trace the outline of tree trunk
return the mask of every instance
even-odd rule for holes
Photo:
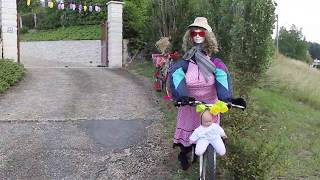
[[[37,27],[37,14],[35,12],[33,15],[34,25],[35,30]]]
[[[21,30],[23,27],[22,17],[23,16],[19,15],[19,21]]]

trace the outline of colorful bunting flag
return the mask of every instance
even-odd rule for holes
[[[40,0],[40,5],[43,7],[45,7],[45,0]]]
[[[54,4],[52,1],[48,1],[48,6],[49,8],[53,8]]]
[[[97,4],[95,7],[95,11],[98,12],[102,11],[101,10],[101,9]]]
[[[48,8],[52,8],[56,7],[59,10],[65,10],[67,6],[68,8],[69,9],[75,11],[77,10],[79,13],[86,12],[101,12],[102,8],[98,4],[94,5],[88,5],[84,4],[84,5],[81,3],[77,4],[72,1],[70,2],[72,3],[65,3],[64,0],[48,0],[47,2],[47,6]],[[40,2],[41,7],[46,7],[46,0],[39,0]],[[31,4],[31,0],[26,0],[28,6],[32,5]]]

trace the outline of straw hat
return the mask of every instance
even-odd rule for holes
[[[208,25],[208,22],[206,18],[204,17],[196,17],[193,24],[192,24],[188,26],[189,28],[192,27],[200,27],[205,29],[209,32],[212,32],[212,28]]]

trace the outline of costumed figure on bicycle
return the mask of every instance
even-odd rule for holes
[[[191,25],[190,24],[183,38],[183,43],[182,47],[185,52],[184,56],[170,68],[169,76],[170,80],[170,86],[172,97],[175,101],[184,102],[195,100],[204,102],[210,104],[214,104],[219,101],[228,102],[233,100],[232,88],[230,75],[226,66],[221,59],[214,57],[218,51],[218,44],[214,33],[208,23],[206,17],[197,17]],[[200,113],[196,112],[196,108],[191,106],[182,106],[178,108],[176,127],[174,137],[174,147],[179,146],[181,150],[178,157],[182,167],[185,171],[190,165],[190,163],[187,155],[192,149],[192,143],[190,143],[189,139],[191,135],[200,125]],[[211,118],[213,123],[220,123],[220,113],[208,115],[209,111],[204,111],[201,115]]]
[[[171,47],[170,38],[168,37],[163,37],[154,44],[160,53],[161,54],[152,54],[152,58],[154,67],[155,67],[154,80],[155,80],[154,85],[154,89],[158,91],[168,91],[168,83],[167,85],[168,71],[169,69],[179,57],[180,56],[178,51],[174,51],[170,52]]]

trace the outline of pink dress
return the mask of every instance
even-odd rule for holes
[[[197,100],[203,101],[207,103],[213,103],[218,100],[215,86],[215,78],[213,74],[209,78],[207,83],[202,74],[199,70],[196,64],[190,62],[188,68],[186,75],[185,74],[186,83],[190,98],[193,97]],[[186,147],[190,146],[189,139],[190,136],[196,128],[200,126],[200,113],[195,112],[195,107],[189,106],[183,106],[178,109],[177,121],[174,139],[174,144],[181,144]],[[218,116],[214,116],[214,121],[219,122],[221,116],[217,115]]]

